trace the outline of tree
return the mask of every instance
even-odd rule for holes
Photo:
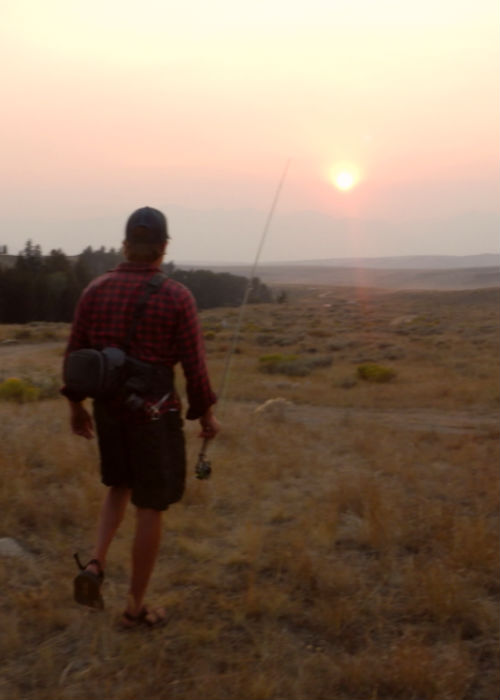
[[[258,277],[253,277],[251,281],[250,293],[248,299],[249,303],[268,303],[272,302],[272,294],[270,290],[266,285],[262,283]]]
[[[61,249],[53,249],[45,258],[40,247],[28,239],[13,268],[0,268],[0,323],[22,323],[32,321],[71,321],[77,301],[82,291],[93,278],[114,267],[124,259],[121,252],[112,248],[108,251],[103,247],[95,251],[88,245],[73,263]],[[199,308],[204,309],[219,306],[239,306],[243,301],[248,283],[247,278],[227,273],[217,273],[207,270],[177,270],[173,262],[168,262],[162,266],[168,276],[182,283],[191,290]],[[250,303],[262,303],[273,300],[270,290],[257,277],[252,280]]]

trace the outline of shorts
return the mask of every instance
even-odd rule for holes
[[[134,505],[140,508],[149,508],[160,511],[167,509],[169,504],[179,501],[182,497],[185,488],[186,466],[185,441],[183,429],[183,421],[178,411],[169,411],[160,416],[159,420],[133,423],[116,414],[105,402],[94,401],[94,416],[100,453],[102,482],[107,486],[126,487],[132,489],[131,500]]]

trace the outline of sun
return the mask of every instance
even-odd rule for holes
[[[331,168],[329,178],[332,184],[340,191],[347,192],[353,188],[359,183],[360,177],[358,169],[355,166],[343,164],[339,164]]]
[[[347,171],[341,171],[335,176],[334,183],[337,188],[344,191],[351,189],[355,185],[355,180],[354,176],[351,172]]]

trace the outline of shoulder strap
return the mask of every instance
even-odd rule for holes
[[[163,272],[159,271],[149,278],[145,285],[144,290],[134,309],[132,320],[128,330],[124,345],[125,352],[128,353],[131,342],[136,329],[137,324],[145,309],[148,301],[152,293],[156,292],[162,286],[163,282],[167,279],[167,275]]]

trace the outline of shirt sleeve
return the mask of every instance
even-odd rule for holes
[[[195,302],[191,293],[187,289],[179,309],[178,322],[178,351],[186,382],[186,392],[188,400],[188,409],[185,417],[191,421],[202,416],[210,406],[216,403],[217,398],[211,387],[206,365],[205,350]]]

